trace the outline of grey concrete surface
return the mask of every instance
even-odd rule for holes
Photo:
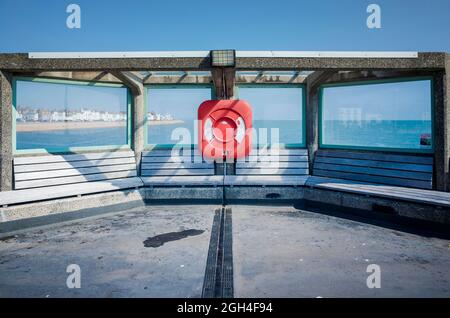
[[[295,209],[287,206],[241,206],[232,206],[233,216],[233,240],[235,297],[450,297],[450,241],[436,238],[425,237],[353,221]],[[366,280],[369,275],[366,271],[369,264],[378,264],[381,269],[381,289],[369,289],[366,284]]]
[[[450,297],[450,240],[442,239],[336,217],[283,205],[232,205],[234,297]],[[0,297],[200,297],[204,276],[215,205],[152,205],[133,207],[93,217],[26,230],[0,238]],[[81,269],[81,289],[68,289],[66,285],[68,264],[78,264]],[[366,271],[369,264],[378,264],[381,269],[381,289],[369,289],[365,283],[369,275]]]
[[[145,206],[99,217],[34,229],[21,234],[0,240],[0,297],[164,297],[200,297],[202,287],[213,216],[215,206],[200,205],[188,206]],[[158,247],[145,247],[144,242],[150,237],[173,232],[178,233],[187,230],[199,230],[203,232],[194,231],[195,235],[168,242]],[[66,282],[68,275],[65,270],[69,264],[78,264],[81,269],[81,289],[67,289]]]
[[[127,190],[115,191],[97,194],[85,195],[79,197],[75,197],[45,201],[33,203],[16,205],[4,208],[0,208],[0,233],[3,233],[4,222],[7,222],[19,220],[28,220],[32,223],[34,218],[49,216],[59,214],[61,218],[67,217],[65,215],[84,209],[95,208],[127,203],[135,201],[144,201],[144,189],[134,190]]]
[[[12,134],[12,94],[13,96],[12,87],[12,77],[10,73],[0,71],[0,191],[7,191],[12,189],[12,160],[13,156]]]

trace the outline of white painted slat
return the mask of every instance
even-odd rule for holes
[[[236,169],[246,169],[265,168],[271,168],[275,169],[280,168],[308,168],[308,163],[307,161],[303,162],[296,162],[290,161],[288,162],[250,162],[246,163],[242,162],[237,162],[236,165]]]
[[[64,177],[48,179],[44,179],[25,181],[20,181],[15,183],[15,189],[22,189],[38,187],[47,187],[57,185],[69,184],[103,180],[121,178],[134,177],[137,175],[135,170],[130,171],[116,172],[84,175],[68,177]]]
[[[65,162],[77,161],[86,160],[96,160],[110,158],[120,158],[133,157],[134,153],[131,151],[118,151],[116,152],[90,153],[81,154],[59,155],[32,156],[24,157],[18,157],[14,158],[14,164],[17,165],[35,164],[40,163]]]
[[[113,165],[126,164],[135,164],[135,157],[129,157],[127,158],[122,158],[104,159],[96,160],[78,161],[68,162],[46,163],[39,164],[21,165],[14,165],[14,172],[17,173],[44,171],[57,170],[64,169],[79,168],[92,167]]]
[[[214,169],[162,169],[158,170],[142,170],[141,172],[142,176],[179,176],[183,175],[187,176],[192,175],[190,176],[201,175],[214,175]]]
[[[395,170],[412,171],[430,173],[430,175],[433,171],[433,166],[429,165],[420,164],[404,163],[384,161],[367,160],[355,159],[337,158],[317,156],[315,160],[315,164],[330,164],[339,165],[356,166],[378,168]]]
[[[164,176],[142,177],[143,185],[150,186],[221,186],[223,183],[223,176],[213,175],[215,176]]]
[[[162,157],[142,157],[142,163],[166,163],[189,162],[200,163],[205,161],[200,157],[199,156],[193,157],[184,157],[186,156],[180,157],[166,157],[160,156]]]
[[[411,179],[416,180],[431,181],[432,177],[432,173],[424,173],[412,171],[396,170],[376,168],[364,166],[363,167],[359,166],[337,165],[335,164],[326,164],[317,162],[313,168],[328,171],[335,171],[357,173],[362,174],[373,175],[386,176],[391,177]]]
[[[125,164],[123,165],[116,165],[102,166],[82,168],[45,171],[25,173],[15,174],[15,182],[30,180],[39,179],[46,179],[63,177],[101,173],[121,171],[128,171],[137,169],[135,164]]]
[[[264,155],[260,156],[252,155],[245,158],[240,158],[236,161],[239,162],[292,162],[308,162],[308,156],[294,156],[288,155],[270,156]]]
[[[247,176],[225,176],[224,184],[228,186],[290,186],[304,186],[307,180],[307,176],[289,176],[285,175],[263,176]]]
[[[204,163],[192,163],[188,162],[186,163],[149,163],[143,164],[141,165],[141,169],[147,170],[154,169],[214,169],[214,164]]]
[[[146,151],[142,152],[142,157],[147,157],[152,156],[150,157],[161,156],[166,156],[171,157],[171,156],[175,157],[184,156],[197,156],[201,155],[199,151],[195,149],[188,150],[180,149],[158,149],[156,150]]]
[[[267,149],[252,149],[250,153],[250,156],[254,155],[263,156],[274,156],[280,155],[301,156],[305,156],[309,155],[307,149],[301,148],[271,148]]]
[[[349,183],[347,180],[318,177],[308,177],[307,185],[319,188],[338,191],[361,194],[365,195],[369,194],[375,196],[393,199],[399,199],[414,202],[445,206],[450,207],[450,193],[439,192],[435,191],[416,189],[414,193],[408,192],[402,192],[406,188],[397,187],[397,191],[387,191],[383,189],[380,189],[378,185],[373,185],[367,184],[362,187],[358,184],[354,183]],[[434,196],[438,194],[438,197]]]
[[[433,165],[433,158],[430,156],[404,155],[392,154],[373,152],[358,152],[339,150],[318,150],[317,156],[325,157],[342,158],[355,159],[372,160],[393,162],[406,163],[411,163]]]
[[[422,198],[424,199],[433,198],[439,200],[445,198],[450,199],[450,193],[435,191],[431,190],[411,188],[395,186],[377,184],[366,182],[357,181],[351,180],[337,179],[324,177],[311,176],[308,180],[308,186],[314,186],[320,184],[336,183],[342,185],[346,187],[354,188],[358,189],[362,191],[366,189],[373,191],[374,190],[388,195],[398,193],[396,194],[408,195],[414,197],[418,199]]]
[[[391,177],[376,176],[363,174],[359,174],[344,172],[314,169],[313,174],[317,176],[345,179],[360,181],[364,181],[373,183],[394,185],[401,186],[417,188],[426,189],[432,189],[432,183],[427,181],[414,180]]]
[[[65,185],[31,189],[0,192],[0,205],[9,205],[26,203],[61,198],[82,195],[129,189],[143,186],[142,182],[139,178],[135,177],[134,178],[118,179],[103,181]]]
[[[240,169],[236,170],[236,174],[243,175],[306,175],[309,173],[309,169],[292,169],[286,168],[288,169],[279,168],[281,169],[263,169],[258,168],[254,169]]]

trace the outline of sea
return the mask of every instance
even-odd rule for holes
[[[431,149],[431,145],[421,145],[421,138],[426,137],[430,138],[432,130],[431,121],[411,121],[389,120],[387,121],[362,121],[358,122],[330,121],[325,121],[322,126],[322,143],[326,145],[392,148],[421,149]],[[97,128],[23,132],[17,132],[16,139],[16,149],[20,150],[41,148],[48,149],[54,149],[70,147],[88,147],[118,145],[126,144],[127,136],[125,127],[113,127],[109,128]],[[301,144],[303,139],[302,122],[297,120],[255,120],[253,124],[256,132],[256,137],[253,144],[281,143],[286,144]],[[191,137],[193,145],[197,143],[195,131],[197,124],[193,121],[185,121],[181,123],[162,125],[148,125],[148,144],[173,144],[180,141],[180,132],[189,132],[184,138]]]

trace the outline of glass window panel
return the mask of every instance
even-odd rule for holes
[[[127,89],[122,87],[112,87],[92,86],[80,84],[52,83],[17,80],[16,85],[16,150],[35,149],[43,149],[55,151],[62,151],[70,147],[120,146],[127,144]]]
[[[181,86],[177,87],[172,86],[170,87],[150,87],[147,91],[147,106],[148,144],[172,145],[179,142],[179,137],[175,130],[184,128],[186,132],[189,130],[190,144],[197,145],[197,112],[198,108],[203,101],[211,99],[211,87],[185,87]],[[176,135],[173,140],[172,133]]]
[[[422,149],[428,150],[432,148],[431,93],[431,85],[430,80],[414,81],[333,87],[327,87],[323,89],[322,100],[322,144],[333,146],[346,146],[375,148]]]
[[[245,100],[251,105],[253,112],[253,125],[257,134],[257,138],[253,138],[253,145],[264,146],[276,142],[275,137],[271,135],[272,128],[278,129],[279,141],[280,144],[294,145],[304,144],[303,127],[303,96],[304,92],[302,87],[278,87],[274,86],[248,87],[243,86],[239,88],[239,99]]]

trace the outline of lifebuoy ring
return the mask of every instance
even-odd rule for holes
[[[246,102],[242,100],[212,100],[203,102],[198,108],[199,132],[199,146],[203,157],[211,159],[238,158],[245,157],[250,153],[252,132],[252,111],[250,105]]]

